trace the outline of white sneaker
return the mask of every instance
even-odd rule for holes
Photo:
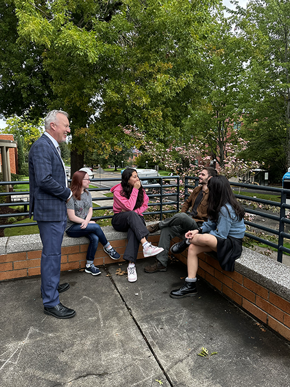
[[[127,268],[128,277],[128,281],[131,282],[135,282],[137,281],[137,277],[136,266],[134,265],[129,265]]]
[[[144,257],[147,257],[154,256],[164,251],[164,249],[160,247],[157,247],[149,243],[149,245],[143,249],[143,253]]]

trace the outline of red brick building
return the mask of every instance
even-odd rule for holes
[[[0,134],[0,147],[1,151],[0,158],[0,173],[3,173],[3,154],[2,154],[5,150],[7,153],[7,161],[9,161],[9,163],[10,169],[9,167],[10,173],[16,174],[17,172],[17,146],[15,142],[14,143],[14,139],[13,135],[7,134]]]

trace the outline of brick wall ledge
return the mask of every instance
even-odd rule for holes
[[[42,243],[39,234],[34,234],[30,235],[16,236],[8,237],[4,237],[0,238],[0,255],[13,253],[33,251],[38,250],[42,250]],[[102,228],[109,242],[110,241],[118,240],[122,239],[126,239],[128,233],[124,232],[118,232],[114,230],[112,226],[102,227]],[[88,239],[84,237],[74,238],[68,237],[65,232],[63,240],[62,247],[75,246],[80,245],[84,245],[88,244]]]
[[[229,272],[222,270],[217,260],[209,254],[205,253],[199,255],[199,264],[198,275],[224,295],[253,316],[288,340],[290,341],[290,267],[275,261],[268,257],[244,247],[243,252],[241,257],[236,261],[235,272]],[[175,255],[179,260],[186,264],[186,252]]]
[[[290,267],[273,260],[271,258],[256,252],[248,248],[243,247],[242,257],[236,261],[235,270],[239,273],[257,283],[262,285],[269,290],[290,301]]]
[[[33,235],[17,236],[0,238],[0,281],[33,276],[40,275],[42,245],[39,233]],[[84,269],[86,262],[86,254],[89,241],[86,237],[74,238],[70,238],[65,234],[63,239],[61,251],[61,271],[76,270]],[[122,254],[123,256],[127,243],[127,232],[116,232],[112,226],[106,226],[103,230],[108,240],[117,251],[121,254],[121,259],[117,262],[123,262]],[[96,266],[99,266],[115,262],[103,251],[103,247],[100,243],[96,252],[94,262]],[[157,246],[159,239],[159,235],[150,235],[148,240]],[[142,246],[140,246],[137,258],[139,259],[143,258]]]
[[[277,262],[266,256],[256,252],[248,248],[243,247],[242,257],[236,261],[235,271],[281,296],[290,301],[290,267]],[[23,252],[41,251],[42,245],[39,234],[7,237],[0,238],[0,255],[13,254]],[[113,242],[119,240],[126,241],[127,236],[127,232],[118,232],[114,230],[112,226],[108,226],[102,228],[108,240]],[[88,245],[88,239],[84,237],[76,238],[70,238],[65,233],[62,244],[62,248],[84,245]],[[226,275],[232,274],[222,270],[216,260],[208,255],[204,253],[204,262],[208,261],[213,265],[222,273]],[[186,264],[187,251],[181,254],[175,256]],[[154,242],[159,240],[159,232],[150,235],[149,239]],[[202,264],[199,270],[202,271]],[[116,246],[116,242],[111,243]],[[177,237],[174,242],[178,240]],[[214,272],[213,269],[209,271]]]
[[[236,261],[235,272],[229,272],[222,270],[217,260],[205,253],[200,255],[198,275],[235,303],[277,332],[286,339],[290,341],[290,267],[277,262],[268,257],[244,247],[242,257]],[[40,265],[42,245],[39,234],[0,238],[0,281],[18,278],[24,278],[40,274]],[[78,270],[85,268],[88,238],[70,238],[65,235],[62,244],[61,271]],[[102,227],[106,237],[121,255],[119,262],[123,261],[122,256],[125,250],[127,242],[127,232],[117,232],[111,227]],[[113,262],[103,250],[101,244],[96,252],[94,264],[99,266]],[[151,234],[148,239],[156,245],[159,240],[159,233]],[[181,254],[175,256],[186,265],[187,250]],[[140,245],[138,260],[143,258],[142,249]],[[178,242],[179,238],[175,238],[172,243]]]

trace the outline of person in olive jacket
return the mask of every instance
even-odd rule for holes
[[[207,184],[210,178],[218,175],[215,169],[211,167],[204,167],[199,174],[199,186],[195,188],[183,205],[180,213],[175,214],[173,217],[165,219],[152,225],[147,226],[148,231],[151,233],[161,230],[159,242],[158,246],[164,249],[161,253],[156,256],[157,260],[153,265],[144,268],[145,273],[163,272],[167,270],[168,259],[169,259],[168,255],[171,239],[184,234],[189,230],[193,230],[199,228],[207,218],[208,196],[208,189]],[[179,253],[185,250],[187,246],[184,241],[172,245],[171,250],[174,253]]]

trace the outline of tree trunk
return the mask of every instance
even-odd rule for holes
[[[76,150],[72,150],[74,151],[71,151],[71,178],[73,174],[73,173],[77,171],[81,168],[83,167],[84,163],[84,153],[79,154]]]

